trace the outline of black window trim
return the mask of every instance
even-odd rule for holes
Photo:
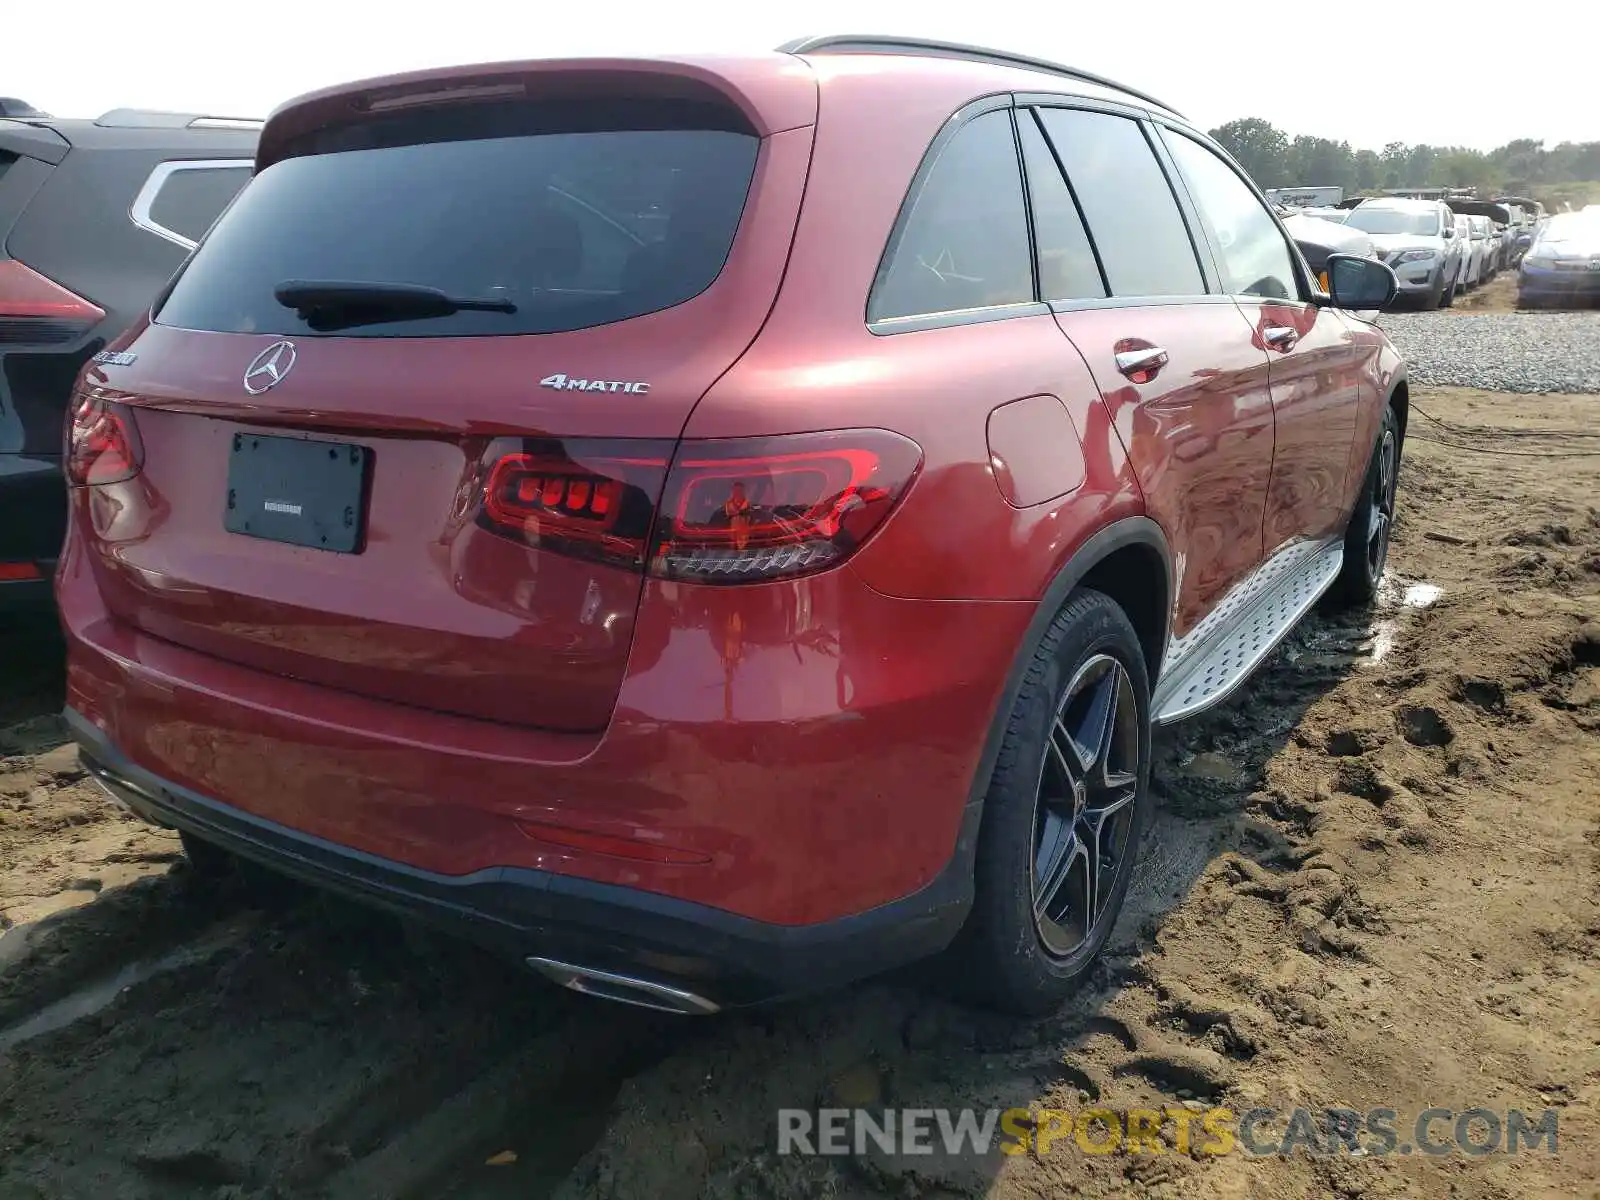
[[[233,158],[229,159],[179,159],[162,161],[154,167],[144,182],[129,208],[129,217],[134,225],[181,247],[187,251],[193,251],[199,242],[158,223],[151,214],[153,206],[166,182],[176,173],[192,170],[242,170],[254,172],[254,158]]]
[[[1136,106],[1094,97],[1052,92],[996,93],[972,100],[950,116],[931,141],[903,197],[864,303],[863,319],[869,333],[882,336],[1082,310],[1232,303],[1211,240],[1164,140],[1162,126],[1197,140],[1216,151],[1210,139],[1181,123]],[[1111,291],[1100,250],[1070,178],[1039,111],[1046,108],[1076,109],[1129,118],[1138,124],[1159,165],[1180,213],[1206,292],[1155,296],[1111,296],[1048,301],[1041,298],[1036,228],[1026,166],[1017,125],[1025,110],[1037,124],[1077,208],[1107,291]],[[978,116],[1010,108],[1016,157],[1022,185],[1034,300],[998,306],[871,320],[867,313],[901,241],[918,197],[942,151],[959,131]],[[1266,205],[1288,244],[1303,298],[1315,291],[1308,286],[1309,270],[1272,206]],[[1315,304],[1314,298],[1279,302]],[[1245,182],[1260,197],[1260,190],[1246,177]],[[1224,152],[1223,161],[1238,171]]]
[[[1111,295],[1107,297],[1048,302],[1051,310],[1057,313],[1088,309],[1183,305],[1231,301],[1223,292],[1220,277],[1210,256],[1210,244],[1196,238],[1194,212],[1186,189],[1175,183],[1175,169],[1160,138],[1152,127],[1149,111],[1129,106],[1092,98],[1049,93],[1031,93],[1017,97],[1036,111],[1049,108],[1083,110],[1131,119],[1139,126],[1162,172],[1179,212],[1206,291],[1201,293],[1153,296]],[[1084,226],[1102,269],[1102,277],[1108,292],[1112,291],[1092,228],[1085,217]],[[1060,157],[1040,112],[1036,119],[1060,167]],[[1069,174],[1062,169],[1077,204],[1077,194]]]
[[[1263,207],[1276,226],[1288,249],[1299,295],[1288,299],[1276,299],[1269,302],[1307,307],[1316,305],[1316,289],[1310,284],[1310,271],[1296,242],[1283,224],[1282,219],[1262,191],[1219,145],[1202,133],[1178,123],[1155,117],[1151,121],[1153,135],[1162,147],[1161,152],[1170,164],[1171,173],[1181,186],[1200,236],[1205,242],[1217,273],[1217,288],[1228,295],[1219,247],[1213,244],[1209,223],[1202,219],[1188,189],[1188,184],[1165,142],[1169,134],[1186,137],[1214,155],[1239,179]],[[1270,298],[1241,293],[1234,297],[1262,303]]]
[[[1016,128],[1012,93],[996,93],[972,100],[952,114],[932,139],[903,197],[864,303],[863,318],[868,332],[882,336],[1049,314],[1051,308],[1038,300],[1038,268],[1031,211]],[[1010,111],[1013,146],[1022,192],[1034,300],[1006,304],[874,320],[870,317],[871,305],[885,279],[896,252],[902,242],[913,211],[932,170],[952,139],[973,120],[997,111]]]
[[[1109,279],[1098,246],[1090,229],[1075,187],[1068,175],[1057,150],[1045,129],[1037,107],[1031,104],[1014,110],[1015,123],[1028,120],[1039,134],[1056,169],[1059,180],[1065,185],[1072,205],[1090,248],[1104,293],[1103,297],[1050,299],[1044,296],[1037,247],[1037,228],[1032,209],[1032,181],[1028,171],[1027,158],[1022,149],[1020,127],[1017,131],[1019,161],[1023,173],[1025,198],[1028,206],[1030,239],[1034,252],[1035,297],[1052,306],[1076,299],[1108,299],[1111,294]]]

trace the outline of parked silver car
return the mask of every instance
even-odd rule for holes
[[[1454,216],[1446,205],[1437,201],[1396,198],[1368,199],[1349,211],[1345,225],[1369,234],[1381,259],[1395,271],[1401,295],[1430,309],[1452,302],[1461,270],[1464,238],[1457,237]]]

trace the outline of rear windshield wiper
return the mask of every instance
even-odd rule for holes
[[[448,316],[461,311],[516,313],[517,306],[505,297],[459,297],[431,287],[416,284],[329,280],[289,280],[277,285],[273,294],[278,303],[293,310],[314,329],[325,330],[377,323]]]

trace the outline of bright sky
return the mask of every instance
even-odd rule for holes
[[[58,116],[91,116],[122,105],[255,117],[300,92],[332,83],[418,67],[546,56],[767,49],[793,37],[821,33],[900,33],[1019,50],[1109,75],[1161,97],[1206,129],[1241,116],[1262,116],[1291,134],[1317,134],[1378,150],[1388,141],[1492,147],[1516,137],[1582,141],[1600,139],[1600,111],[1588,71],[1574,59],[1542,59],[1590,44],[1600,23],[1592,0],[1552,0],[1535,7],[1481,8],[1482,21],[1457,21],[1461,7],[1424,0],[1259,0],[1140,0],[956,3],[951,0],[701,0],[568,0],[447,0],[433,3],[276,0],[250,5],[189,0],[79,0],[68,8],[26,0],[0,0],[0,95],[13,95]]]

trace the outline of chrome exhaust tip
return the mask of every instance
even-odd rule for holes
[[[659,982],[535,956],[524,959],[528,965],[562,987],[590,996],[654,1010],[683,1015],[711,1015],[720,1011],[720,1006],[712,1001],[689,991]]]

